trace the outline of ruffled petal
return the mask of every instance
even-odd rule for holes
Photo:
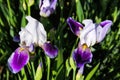
[[[11,72],[13,73],[17,73],[28,63],[29,59],[29,54],[28,50],[27,50],[24,48],[20,47],[16,49],[9,58],[8,61],[8,66]]]
[[[71,30],[75,35],[80,36],[80,29],[81,31],[83,27],[84,26],[70,17],[67,19],[68,26],[69,25]]]
[[[75,61],[78,68],[79,68],[84,65],[84,64],[89,63],[92,61],[92,54],[89,48],[88,47],[84,47],[84,45],[83,45],[79,47],[74,50],[73,54],[73,58]]]
[[[47,39],[46,31],[45,30],[42,24],[35,19],[30,16],[27,16],[26,18],[28,21],[28,23],[24,29],[23,29],[19,32],[20,38],[21,41],[27,43],[25,44],[29,44],[26,46],[30,46],[31,44],[35,44],[39,46],[43,45],[46,41]]]
[[[46,55],[50,57],[51,58],[55,58],[57,56],[58,52],[58,51],[57,47],[53,46],[50,42],[45,42],[47,43],[44,43],[43,47],[42,47]]]
[[[102,41],[105,37],[107,33],[107,32],[110,28],[112,24],[112,21],[108,20],[104,20],[106,21],[101,22],[96,29],[97,33],[97,41],[98,43]]]

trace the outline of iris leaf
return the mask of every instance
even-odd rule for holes
[[[85,79],[86,80],[91,80],[92,76],[94,75],[98,68],[100,64],[99,62],[91,71],[87,76]]]
[[[81,22],[84,18],[83,10],[81,4],[80,0],[76,0],[76,12],[79,22]]]

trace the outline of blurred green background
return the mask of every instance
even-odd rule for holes
[[[93,76],[91,74],[91,80],[120,80],[120,0],[67,0],[58,0],[55,12],[49,17],[48,18],[44,18],[39,15],[39,0],[0,0],[0,80],[34,80],[37,67],[41,61],[43,65],[42,70],[42,80],[46,80],[46,78],[48,70],[47,68],[49,63],[46,56],[41,48],[37,48],[36,51],[36,55],[21,71],[20,73],[14,74],[10,72],[7,65],[7,61],[9,57],[12,53],[19,45],[19,43],[13,41],[14,36],[19,35],[19,32],[22,26],[24,28],[27,23],[25,16],[30,15],[41,22],[44,26],[46,31],[47,31],[48,40],[49,40],[58,47],[59,51],[58,55],[55,59],[51,59],[50,62],[50,76],[49,80],[72,80],[74,71],[72,70],[73,68],[70,59],[72,51],[76,48],[77,44],[79,41],[77,37],[73,34],[69,28],[69,27],[66,22],[67,17],[72,17],[77,20],[77,21],[82,22],[83,19],[92,19],[94,22],[99,23],[104,20],[108,19],[113,21],[113,24],[106,37],[102,42],[92,47],[93,58],[92,63],[85,65],[85,69],[83,74],[85,78],[84,79],[89,80],[85,77],[90,73],[91,70],[95,69],[94,67],[99,63],[100,63],[99,67],[96,69]],[[76,70],[75,75],[77,72]]]

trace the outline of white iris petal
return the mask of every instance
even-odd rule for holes
[[[43,0],[43,4],[41,8],[44,8],[45,6],[45,8],[50,6],[50,1],[48,0]]]
[[[87,19],[89,20],[84,20],[83,23],[85,24],[85,28],[84,26],[83,29],[80,34],[80,42],[81,44],[85,44],[86,43],[88,47],[94,45],[96,42],[96,31],[95,27],[96,29],[96,24],[93,23],[92,20],[91,20]]]
[[[28,32],[25,28],[21,28],[21,31],[19,33],[20,37],[20,41],[21,45],[25,43],[26,46],[30,46],[32,42],[33,39],[32,36],[29,31]]]
[[[19,35],[20,33],[20,38],[21,42],[26,42],[24,43],[28,45],[25,46],[29,46],[34,43],[35,44],[41,46],[47,41],[47,37],[46,32],[42,24],[35,19],[30,16],[27,16],[26,19],[28,20],[28,24],[26,26],[24,30],[20,31]]]

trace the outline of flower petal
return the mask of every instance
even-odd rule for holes
[[[48,0],[44,0],[42,1],[40,0],[40,5],[39,3],[40,11],[40,15],[44,17],[49,17],[50,15],[51,14],[55,11],[57,0],[50,0],[52,1]]]
[[[84,48],[84,45],[83,45],[79,47],[74,50],[73,54],[73,58],[75,61],[78,68],[79,68],[84,65],[84,64],[89,63],[92,61],[92,54],[89,48],[87,47],[88,48]]]
[[[83,74],[84,68],[84,64],[80,66],[78,72],[79,75]]]
[[[31,44],[28,49],[30,53],[31,52],[34,52],[34,46],[35,45]]]
[[[112,24],[112,21],[108,20],[104,20],[106,21],[101,22],[96,29],[97,33],[97,42],[101,42],[104,38],[106,36],[107,32],[110,28]]]
[[[28,46],[32,45],[30,44],[33,43],[33,39],[31,33],[27,30],[25,28],[21,28],[21,31],[19,32],[20,38],[20,45],[22,46],[23,45]]]
[[[57,2],[57,0],[51,0],[50,4],[51,2],[50,8],[53,8],[55,10]]]
[[[16,73],[18,72],[28,63],[29,59],[29,52],[24,48],[20,47],[16,49],[9,58],[8,61],[8,66],[11,72]]]
[[[81,22],[85,25],[85,28],[90,27],[91,24],[93,24],[93,21],[90,19],[86,19]]]
[[[96,42],[96,24],[93,23],[92,20],[85,20],[82,22],[86,25],[85,26],[81,32],[80,33],[80,39],[81,45],[86,43],[88,47],[91,46],[93,46]]]
[[[35,19],[30,16],[27,16],[26,19],[28,20],[28,24],[26,26],[24,30],[28,32],[24,32],[22,31],[19,33],[21,38],[19,38],[27,44],[29,42],[32,42],[30,43],[29,43],[28,47],[29,46],[32,44],[36,43],[34,44],[41,46],[46,42],[47,38],[46,32],[42,24]],[[26,38],[27,36],[31,35],[31,38]],[[22,32],[23,32],[23,33],[22,34]],[[26,34],[26,37],[25,36]],[[23,39],[23,37],[24,37],[24,38]],[[30,40],[31,40],[32,41],[30,41]]]
[[[85,37],[85,41],[88,47],[93,46],[95,43],[96,45],[96,29],[95,31],[96,25],[94,24],[92,24],[89,26],[93,28],[87,33]]]
[[[84,26],[70,17],[67,19],[68,26],[69,25],[71,30],[75,35],[80,36],[80,31],[83,27]]]
[[[14,42],[19,42],[20,40],[20,36],[16,35],[18,36],[14,36],[13,39]]]
[[[43,7],[49,7],[50,5],[50,1],[48,0],[40,0],[39,6],[40,8]]]
[[[53,46],[51,43],[47,42],[45,44],[44,42],[43,49],[46,55],[50,57],[51,58],[53,58],[57,56],[58,52],[58,51],[57,47]]]

